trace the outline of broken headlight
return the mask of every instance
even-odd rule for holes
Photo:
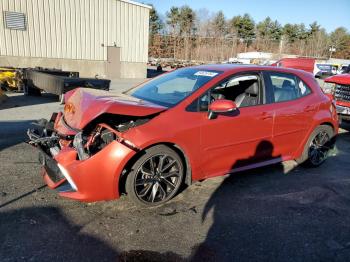
[[[336,84],[332,83],[325,82],[322,89],[324,90],[322,91],[326,94],[334,94]]]

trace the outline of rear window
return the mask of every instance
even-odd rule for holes
[[[318,63],[317,68],[324,71],[331,71],[332,70],[332,66],[331,65],[327,65],[319,64]]]

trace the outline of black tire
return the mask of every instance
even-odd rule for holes
[[[329,151],[334,147],[334,131],[332,127],[327,125],[320,125],[312,132],[306,144],[305,145],[304,150],[300,158],[296,159],[297,163],[305,166],[312,167],[317,167],[324,163],[328,156]]]
[[[166,202],[176,195],[182,183],[184,175],[184,165],[180,156],[172,149],[164,145],[158,145],[146,150],[144,154],[134,163],[126,179],[126,191],[131,200],[136,204],[142,206],[155,206],[160,205]]]
[[[28,85],[24,85],[24,95],[31,96],[41,96],[41,91],[39,89],[35,88],[32,87]]]
[[[19,82],[17,85],[17,92],[23,92],[24,91],[24,87],[23,83]]]
[[[28,96],[29,95],[28,91],[28,87],[25,83],[23,86],[23,92],[25,96]]]
[[[12,89],[10,89],[8,84],[6,81],[2,83],[0,83],[1,87],[1,90],[5,91],[9,91]]]

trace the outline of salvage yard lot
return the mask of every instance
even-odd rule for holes
[[[139,259],[154,261],[208,260],[269,261],[349,261],[350,254],[350,124],[343,124],[337,143],[337,148],[322,167],[310,169],[299,167],[292,161],[274,166],[195,183],[165,205],[154,208],[137,208],[124,196],[120,200],[87,204],[64,199],[45,186],[39,174],[40,168],[35,150],[25,143],[25,131],[33,120],[44,117],[48,118],[52,112],[62,108],[54,97],[46,94],[42,97],[25,97],[20,94],[11,94],[6,102],[0,106],[0,261],[110,261]],[[129,81],[112,81],[112,93],[129,88]]]

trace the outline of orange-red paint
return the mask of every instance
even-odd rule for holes
[[[102,113],[142,116],[158,113],[159,114],[146,123],[118,134],[121,140],[131,141],[140,151],[158,143],[167,143],[175,145],[184,153],[190,167],[192,180],[198,180],[264,165],[284,160],[294,159],[299,157],[310,134],[319,125],[323,123],[330,123],[334,128],[336,134],[338,130],[338,122],[335,110],[331,110],[332,100],[324,94],[316,83],[312,75],[304,71],[274,67],[215,65],[211,66],[198,66],[200,70],[213,70],[224,71],[221,75],[217,76],[172,108],[168,108],[125,96],[112,96],[107,92],[79,89],[69,92],[66,97],[66,101],[74,105],[75,110],[64,115],[59,114],[54,127],[59,134],[73,134],[77,132],[69,129],[63,122],[76,129],[83,129],[90,122]],[[190,112],[186,110],[189,105],[206,91],[228,77],[235,74],[249,71],[256,72],[265,71],[286,72],[296,75],[306,83],[311,89],[312,93],[304,97],[291,101],[240,108],[238,114],[232,115],[219,113],[215,119],[208,119],[208,112]],[[127,164],[138,151],[117,141],[113,141],[103,149],[86,160],[77,160],[75,149],[70,147],[64,147],[55,158],[57,162],[64,166],[78,188],[77,192],[60,194],[63,196],[83,201],[93,201],[114,199],[119,197],[119,183],[121,174]],[[264,161],[235,168],[236,164],[245,159],[249,159],[253,154]],[[269,141],[273,147],[271,152],[257,151],[260,141]],[[266,154],[271,154],[269,159],[265,159]],[[45,180],[52,186],[48,180],[46,175]]]

